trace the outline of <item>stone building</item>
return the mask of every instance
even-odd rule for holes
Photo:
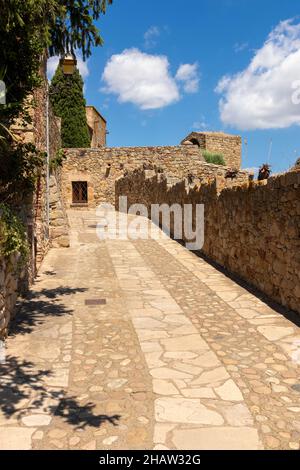
[[[106,146],[107,124],[105,119],[98,111],[94,106],[86,106],[86,112],[87,122],[89,130],[91,141],[91,148],[95,148],[102,147]]]
[[[222,154],[225,160],[226,166],[234,168],[239,169],[241,168],[241,164],[242,142],[241,137],[236,135],[226,134],[222,132],[193,132],[183,139],[182,144],[188,142],[198,146],[201,150],[205,150],[214,153],[218,153]]]
[[[115,181],[128,172],[144,167],[161,169],[167,173],[169,178],[185,178],[190,181],[196,180],[206,182],[213,179],[217,176],[229,177],[230,169],[225,166],[206,163],[203,157],[201,149],[195,145],[181,145],[166,147],[136,147],[77,149],[67,149],[67,157],[62,170],[62,184],[64,199],[66,207],[94,207],[103,202],[115,203]],[[239,171],[236,176],[237,180],[240,175],[248,177],[248,173],[244,171]]]
[[[170,178],[196,178],[201,181],[207,181],[213,179],[217,176],[225,176],[231,168],[241,169],[241,140],[239,136],[228,135],[221,133],[192,133],[177,146],[147,147],[129,147],[111,148],[92,142],[91,149],[67,149],[67,158],[64,164],[62,177],[64,198],[66,207],[93,207],[102,202],[115,203],[115,183],[118,178],[123,176],[124,172],[133,171],[144,166],[160,168],[166,172]],[[206,163],[202,153],[203,149],[224,154],[226,166],[215,165]],[[94,107],[88,107],[90,123],[99,121],[101,116]],[[106,123],[102,117],[102,132],[104,131]]]

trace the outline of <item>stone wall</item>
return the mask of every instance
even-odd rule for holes
[[[18,275],[14,272],[14,267],[17,263],[17,256],[11,256],[10,259],[0,259],[0,340],[3,340],[7,335],[7,331],[8,325],[10,321],[14,306],[17,298],[18,284]]]
[[[69,236],[69,225],[65,207],[63,201],[60,180],[61,182],[60,169],[58,169],[55,173],[50,176],[50,183],[49,181],[50,189],[50,232],[51,246],[55,248],[64,247],[69,247],[70,243]]]
[[[69,247],[69,225],[62,193],[62,169],[59,165],[55,167],[51,168],[49,180],[49,235],[51,246],[56,248],[61,247]],[[56,157],[57,153],[61,148],[61,119],[55,116],[51,107],[49,109],[50,157],[50,163]]]
[[[240,136],[234,135],[226,134],[222,132],[193,132],[186,137],[182,142],[190,142],[200,147],[200,149],[208,151],[214,153],[219,153],[223,155],[225,160],[226,166],[238,169],[242,168],[241,167],[242,141]]]
[[[115,200],[115,181],[126,173],[144,166],[152,165],[165,171],[170,177],[179,178],[199,178],[202,182],[219,175],[225,175],[228,169],[224,167],[205,163],[201,152],[197,146],[188,145],[171,147],[143,147],[88,149],[67,149],[67,159],[63,166],[62,183],[66,207],[72,206],[72,181],[88,181],[88,206],[93,207],[102,202],[109,202],[113,204]],[[239,174],[246,175],[246,171]]]
[[[30,255],[26,267],[20,272],[17,268],[17,255],[8,259],[0,259],[0,339],[6,335],[8,323],[13,313],[15,302],[20,291],[26,291],[32,282],[43,259],[51,245],[49,221],[53,226],[53,246],[68,246],[68,225],[61,193],[61,175],[59,170],[54,171],[49,184],[50,194],[48,199],[47,175],[46,157],[45,164],[37,180],[34,193],[18,201],[14,201],[13,208],[24,224],[27,230],[27,236],[30,248]],[[17,119],[11,130],[21,136],[24,142],[32,143],[42,152],[46,152],[47,148],[47,86],[44,62],[41,66],[42,85],[34,91],[33,95],[28,98],[29,110],[33,122],[24,127],[21,123],[21,119]],[[61,146],[60,129],[60,121],[55,115],[49,105],[49,134],[50,160],[54,159],[58,150]],[[48,211],[48,202],[50,207],[50,215]]]
[[[300,170],[273,177],[263,182],[244,181],[244,183],[233,184],[230,180],[219,177],[214,181],[207,184],[196,185],[192,188],[187,186],[186,181],[171,182],[163,175],[154,175],[149,172],[138,171],[116,181],[116,200],[121,195],[128,196],[128,204],[143,203],[149,206],[153,203],[205,204],[205,240],[202,252],[210,258],[259,289],[272,299],[291,309],[300,313]]]
[[[91,140],[91,148],[96,148],[106,146],[106,125],[107,125],[106,121],[103,117],[97,110],[94,106],[86,106],[86,112],[87,122],[89,129]]]
[[[48,222],[47,205],[47,184],[44,172],[38,178],[35,192],[15,204],[14,209],[27,229],[27,236],[30,248],[29,258],[25,267],[20,271],[18,267],[18,256],[14,255],[7,259],[0,258],[0,341],[6,337],[9,323],[14,315],[14,306],[20,292],[26,292],[33,281],[42,261],[50,246],[63,247],[69,246],[69,229],[61,192],[61,171],[58,167],[50,177],[49,186],[50,226]],[[40,120],[34,120],[34,126],[33,131],[26,130],[26,139],[36,144],[40,150],[45,150],[43,138],[44,126],[43,128],[42,107],[32,116],[38,116]],[[57,151],[60,147],[60,131],[59,122],[50,111],[50,157],[54,158]]]
[[[29,223],[33,226],[34,238],[34,248],[33,252],[35,269],[37,271],[51,246],[60,246],[59,241],[61,237],[62,242],[61,246],[67,246],[66,238],[68,235],[68,226],[67,217],[64,210],[60,186],[61,182],[60,170],[56,169],[52,170],[47,184],[47,170],[45,161],[45,167],[38,179],[32,205],[33,207],[33,221]],[[33,128],[32,141],[40,150],[45,152],[47,149],[47,112],[47,87],[45,82],[43,86],[35,90],[34,94],[36,106],[33,110]],[[49,114],[49,160],[51,169],[51,163],[56,157],[58,151],[61,147],[61,119],[54,115],[53,110],[49,102],[48,112]],[[65,219],[60,229],[63,233],[60,235],[56,234],[57,228],[57,224],[62,224],[61,218]],[[51,236],[52,234],[55,240],[52,241]]]

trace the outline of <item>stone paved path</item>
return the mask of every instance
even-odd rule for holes
[[[231,280],[203,260],[166,237],[156,240],[99,240],[96,235],[97,218],[94,212],[70,211],[72,247],[68,249],[53,249],[44,261],[40,274],[29,298],[22,302],[18,319],[7,342],[5,363],[0,364],[0,449],[294,449],[300,449],[300,332],[298,327],[259,298]],[[91,305],[91,300],[101,301],[100,305]]]

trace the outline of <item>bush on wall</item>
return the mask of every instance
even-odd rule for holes
[[[6,204],[0,203],[0,258],[8,258],[14,254],[20,254],[20,264],[23,265],[26,261],[28,256],[29,250],[25,227],[21,221],[12,211]]]
[[[214,153],[210,152],[205,150],[204,152],[203,150],[203,155],[205,159],[206,162],[208,163],[225,166],[226,165],[224,157],[222,154]]]

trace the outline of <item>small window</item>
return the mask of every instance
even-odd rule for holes
[[[87,182],[79,181],[81,182],[72,182],[72,200],[73,204],[87,204],[88,202],[88,187]]]

